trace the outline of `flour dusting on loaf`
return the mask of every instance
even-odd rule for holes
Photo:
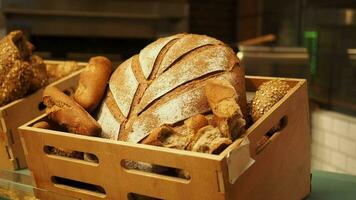
[[[177,87],[187,82],[191,81],[208,74],[213,72],[224,71],[228,65],[228,59],[224,56],[228,53],[226,48],[223,46],[212,46],[211,48],[204,50],[193,56],[189,59],[186,59],[179,63],[173,66],[168,70],[155,79],[152,83],[147,89],[145,93],[142,98],[140,106],[140,111],[146,107],[151,102]],[[198,66],[205,66],[203,67],[196,67]]]
[[[127,117],[130,111],[131,105],[136,91],[139,85],[139,82],[137,81],[135,76],[131,67],[132,62],[132,58],[131,58],[126,61],[115,71],[110,79],[109,83],[109,87],[118,106],[124,116]]]
[[[227,79],[241,96],[245,98],[244,73],[233,50],[217,39],[202,35],[188,34],[179,34],[168,37],[159,39],[146,47],[138,54],[138,59],[133,62],[131,58],[119,66],[110,79],[108,93],[112,93],[117,105],[105,104],[105,99],[100,111],[98,118],[103,130],[103,135],[116,135],[111,139],[116,139],[133,142],[139,142],[143,139],[154,129],[164,124],[168,124],[175,128],[176,124],[181,123],[185,120],[197,114],[203,114],[211,111],[204,92],[204,87],[207,81],[211,79]],[[122,113],[124,120],[119,122],[111,112]],[[241,109],[245,111],[246,99],[242,98],[239,102]],[[147,80],[137,80],[136,77],[143,77]]]
[[[208,45],[217,44],[222,44],[222,42],[213,38],[207,36],[201,35],[199,35],[189,34],[178,41],[168,50],[163,59],[158,73],[160,74],[169,68],[173,62],[177,60],[180,57],[187,53],[193,49],[194,49]]]
[[[164,47],[166,45],[172,40],[181,36],[180,34],[173,36],[159,39],[156,41],[152,43],[143,49],[141,51],[139,55],[139,61],[141,65],[142,70],[146,79],[150,76],[152,70],[153,70],[156,59],[160,52]]]
[[[110,139],[117,140],[118,138],[118,134],[120,130],[120,124],[111,113],[109,109],[106,104],[107,103],[103,103],[100,109],[99,114],[98,123],[101,124],[102,128],[102,133],[101,137]]]

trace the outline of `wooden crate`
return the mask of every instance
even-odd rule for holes
[[[130,194],[137,194],[164,199],[291,199],[302,199],[310,193],[310,140],[307,87],[305,79],[285,79],[292,87],[285,97],[278,102],[273,108],[247,130],[245,138],[237,140],[219,155],[213,155],[146,145],[129,143],[66,133],[47,129],[32,128],[31,125],[47,116],[44,115],[20,127],[23,142],[29,167],[33,174],[37,187],[86,200],[109,199],[127,199]],[[123,167],[123,160],[139,161],[186,170],[191,176],[190,180],[129,169]],[[53,155],[46,154],[46,145],[95,154],[100,162],[96,163]],[[255,91],[258,86],[264,82],[273,78],[246,76],[247,91]],[[274,125],[279,123],[283,119],[285,127],[261,144],[261,139]],[[73,180],[81,182],[78,186]],[[250,166],[252,158],[255,162]],[[242,143],[247,145],[238,145]]]
[[[13,170],[17,169],[26,168],[26,161],[21,143],[19,134],[17,128],[32,119],[39,116],[44,113],[44,106],[41,104],[42,100],[42,95],[43,89],[41,89],[32,94],[28,96],[14,101],[4,106],[0,107],[0,119],[1,123],[0,136],[0,168],[4,169]],[[66,91],[71,92],[76,88],[79,76],[81,70],[78,70],[70,75],[54,82],[49,85],[54,86]],[[45,61],[46,64],[51,64],[53,65],[62,63],[59,61]],[[80,65],[85,65],[85,63],[80,63]]]

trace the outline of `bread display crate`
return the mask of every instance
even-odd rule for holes
[[[21,143],[19,134],[17,128],[32,119],[39,116],[44,113],[44,105],[41,104],[42,100],[42,95],[43,89],[41,89],[30,95],[20,99],[14,101],[4,106],[0,107],[0,118],[1,122],[0,137],[0,168],[4,169],[13,170],[17,169],[26,168],[26,161]],[[50,84],[51,86],[55,86],[65,91],[73,92],[76,87],[78,83],[79,75],[81,70],[77,70],[79,71],[74,72],[68,76],[60,79]],[[45,61],[46,64],[56,65],[61,63],[61,61]],[[84,66],[86,63],[79,63],[79,65]]]
[[[81,199],[91,200],[104,199],[130,199],[136,195],[140,195],[162,199],[290,199],[302,199],[310,193],[310,140],[308,98],[306,81],[302,79],[284,79],[291,87],[288,93],[263,116],[246,131],[243,138],[237,140],[227,148],[219,155],[214,155],[118,141],[65,133],[59,131],[35,128],[30,126],[36,122],[47,117],[43,115],[20,127],[21,137],[29,167],[33,174],[37,187],[56,192]],[[190,178],[186,179],[141,171],[126,168],[123,163],[128,160],[137,161],[184,170],[189,173]],[[48,147],[56,147],[69,150],[74,150],[94,154],[98,159],[97,163],[49,154],[45,153]],[[275,78],[246,76],[246,87],[248,92],[253,92],[264,82]],[[271,136],[267,132],[282,121],[282,127]]]

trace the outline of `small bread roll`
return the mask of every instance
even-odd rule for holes
[[[48,87],[44,90],[43,97],[43,103],[47,106],[46,113],[48,113],[48,117],[52,120],[56,122],[60,125],[65,127],[69,131],[73,133],[90,136],[98,136],[101,132],[101,128],[97,121],[87,112],[78,104],[72,99],[58,89],[54,87]]]
[[[274,103],[275,104],[286,95],[290,88],[290,87],[286,81],[276,79],[264,83],[261,85],[259,87],[254,98],[252,100],[251,110],[251,114],[253,121],[254,122],[255,122],[273,107]]]
[[[36,55],[32,55],[30,58],[30,62],[32,73],[33,71],[33,76],[30,83],[30,91],[33,92],[48,85],[49,82],[47,73],[46,69],[46,65],[41,57],[40,57]]]
[[[105,91],[107,82],[108,82],[112,69],[112,64],[110,60],[105,57],[99,56],[90,59],[88,65],[85,69],[80,75],[78,87],[74,95],[74,100],[85,109],[89,112],[94,111],[100,102]]]
[[[45,121],[41,121],[39,122],[38,122],[33,125],[32,126],[32,127],[37,128],[47,129],[51,128],[51,127],[49,123]]]

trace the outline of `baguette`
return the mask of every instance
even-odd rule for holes
[[[54,87],[48,87],[44,90],[43,97],[43,103],[47,106],[46,111],[50,119],[56,122],[60,125],[65,127],[68,131],[73,133],[90,136],[99,136],[101,132],[101,128],[95,119],[78,104],[71,98],[66,95],[58,89]]]
[[[85,69],[80,75],[78,87],[74,95],[74,98],[76,102],[89,112],[94,111],[100,102],[105,91],[106,85],[111,73],[112,68],[112,64],[110,60],[105,57],[99,56],[90,59],[88,65]]]

